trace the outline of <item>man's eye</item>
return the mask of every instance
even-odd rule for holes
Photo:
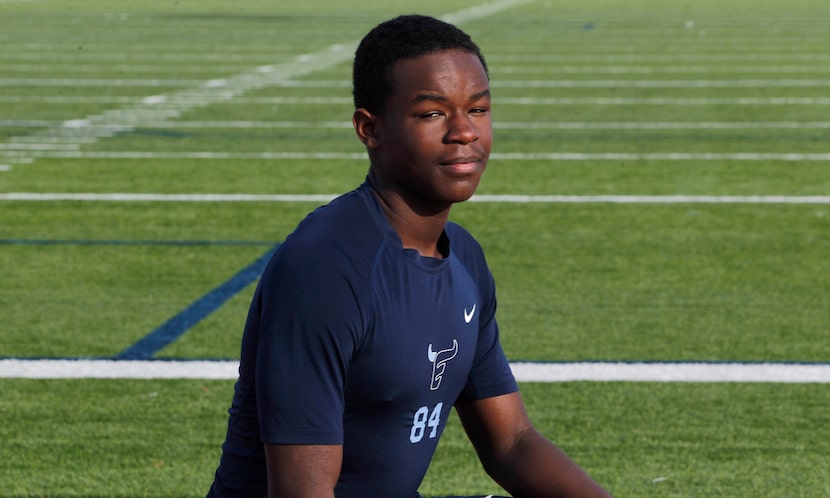
[[[421,118],[432,118],[437,117],[441,115],[441,113],[437,111],[431,111],[433,112],[429,112],[421,114]]]
[[[482,108],[475,108],[471,110],[471,113],[476,114],[480,114],[489,112],[489,109],[481,107]]]

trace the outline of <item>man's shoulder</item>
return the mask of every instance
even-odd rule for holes
[[[469,239],[475,242],[475,238],[473,236],[466,228],[459,224],[451,221],[448,221],[445,226],[446,233],[455,240],[455,238]]]
[[[463,260],[475,259],[476,260],[484,260],[484,252],[482,247],[476,238],[464,227],[454,222],[448,222],[445,226],[445,231],[450,240],[451,245],[451,249],[456,256]]]
[[[373,213],[363,193],[358,189],[335,199],[327,205],[319,207],[307,215],[281,245],[275,257],[281,264],[284,270],[295,270],[307,273],[311,271],[318,272],[340,273],[361,269],[372,261],[384,240],[384,234],[378,227]]]
[[[356,243],[366,239],[370,240],[381,237],[374,218],[364,192],[360,188],[336,198],[326,205],[318,207],[306,216],[286,239],[285,243],[304,245],[306,249],[312,249],[312,246],[325,250],[345,244]]]

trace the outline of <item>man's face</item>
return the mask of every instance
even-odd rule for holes
[[[392,92],[386,100],[385,112],[377,119],[376,128],[378,143],[374,153],[373,168],[383,188],[391,188],[415,207],[446,209],[452,203],[464,201],[474,193],[488,160],[492,143],[489,82],[484,68],[476,55],[462,50],[448,50],[411,59],[401,59],[392,68]]]

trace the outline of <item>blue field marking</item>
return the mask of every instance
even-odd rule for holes
[[[158,352],[173,342],[202,320],[218,309],[227,301],[261,276],[269,260],[280,244],[276,244],[256,260],[231,278],[195,301],[179,313],[133,345],[116,355],[114,359],[135,360],[141,360],[150,359]]]

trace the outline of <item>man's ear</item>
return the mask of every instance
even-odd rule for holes
[[[363,144],[369,149],[375,149],[379,147],[380,143],[377,127],[379,118],[364,108],[357,108],[353,115],[352,122],[356,133]]]

